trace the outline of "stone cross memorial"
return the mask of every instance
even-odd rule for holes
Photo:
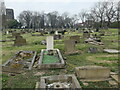
[[[54,40],[53,42],[53,36],[47,36],[47,41],[46,39],[47,43],[47,48],[46,46],[47,50],[49,50],[53,49],[54,45],[53,44]]]

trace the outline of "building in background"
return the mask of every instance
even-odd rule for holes
[[[14,18],[14,10],[12,9],[8,9],[7,7],[6,12],[6,21],[13,20]]]
[[[7,25],[6,26],[7,21],[15,19],[14,18],[14,10],[12,9],[6,8],[4,0],[0,0],[0,30],[5,29]]]
[[[4,29],[5,28],[6,16],[6,9],[4,0],[0,0],[0,30]]]

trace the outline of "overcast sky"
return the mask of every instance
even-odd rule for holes
[[[38,11],[40,12],[42,11],[47,12],[58,11],[60,14],[64,12],[69,12],[72,16],[72,14],[76,14],[78,13],[83,9],[88,10],[92,7],[93,7],[95,2],[102,1],[104,0],[3,0],[5,1],[5,6],[8,8],[10,8],[14,9],[15,17],[15,18],[24,10]]]

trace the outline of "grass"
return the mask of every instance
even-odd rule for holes
[[[35,84],[39,81],[41,76],[57,75],[62,74],[74,74],[74,68],[78,66],[91,65],[97,65],[109,67],[111,68],[111,71],[118,72],[118,55],[114,54],[110,54],[104,53],[101,51],[95,54],[91,53],[88,53],[89,46],[90,47],[96,47],[101,50],[104,48],[117,49],[118,49],[118,43],[116,42],[110,42],[113,41],[117,41],[118,39],[118,35],[104,36],[102,36],[102,40],[105,45],[103,46],[95,45],[84,43],[84,41],[82,38],[82,33],[78,33],[77,31],[75,32],[70,32],[70,34],[67,33],[65,34],[63,39],[54,41],[54,48],[58,48],[62,54],[63,57],[66,57],[66,68],[64,69],[58,69],[46,70],[42,70],[32,69],[34,70],[24,72],[24,73],[13,76],[11,76],[5,73],[3,73],[2,78],[3,85],[1,86],[4,88],[35,88]],[[27,43],[28,44],[20,47],[14,46],[13,47],[14,42],[13,41],[9,42],[5,42],[1,43],[0,41],[0,44],[2,44],[2,64],[6,62],[9,59],[13,57],[15,53],[21,50],[24,50],[37,51],[38,55],[40,54],[41,49],[45,49],[46,47],[45,45],[41,45],[40,42],[45,39],[47,35],[43,36],[31,36],[31,33],[22,34],[22,36],[26,39]],[[80,50],[81,52],[80,54],[72,55],[65,55],[64,52],[65,51],[64,46],[64,40],[68,39],[70,38],[68,37],[73,35],[78,35],[81,37],[80,41],[81,42],[76,45],[76,50]],[[104,82],[94,83],[89,82],[89,86],[84,86],[80,80],[79,81],[80,83],[83,88],[101,88],[108,87],[112,87],[114,86],[110,86],[108,82]],[[116,29],[108,29],[110,30],[105,30],[106,34],[117,34],[118,30]],[[6,38],[12,34],[7,34],[9,35],[3,35],[0,39],[1,40],[11,40],[15,38]],[[40,76],[35,76],[34,74],[38,72],[42,72],[46,73]]]

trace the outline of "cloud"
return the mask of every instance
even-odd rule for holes
[[[100,0],[88,0],[90,1],[86,0],[5,0],[5,2],[64,2],[62,3],[66,2],[64,3],[75,2],[91,2],[102,1]]]

